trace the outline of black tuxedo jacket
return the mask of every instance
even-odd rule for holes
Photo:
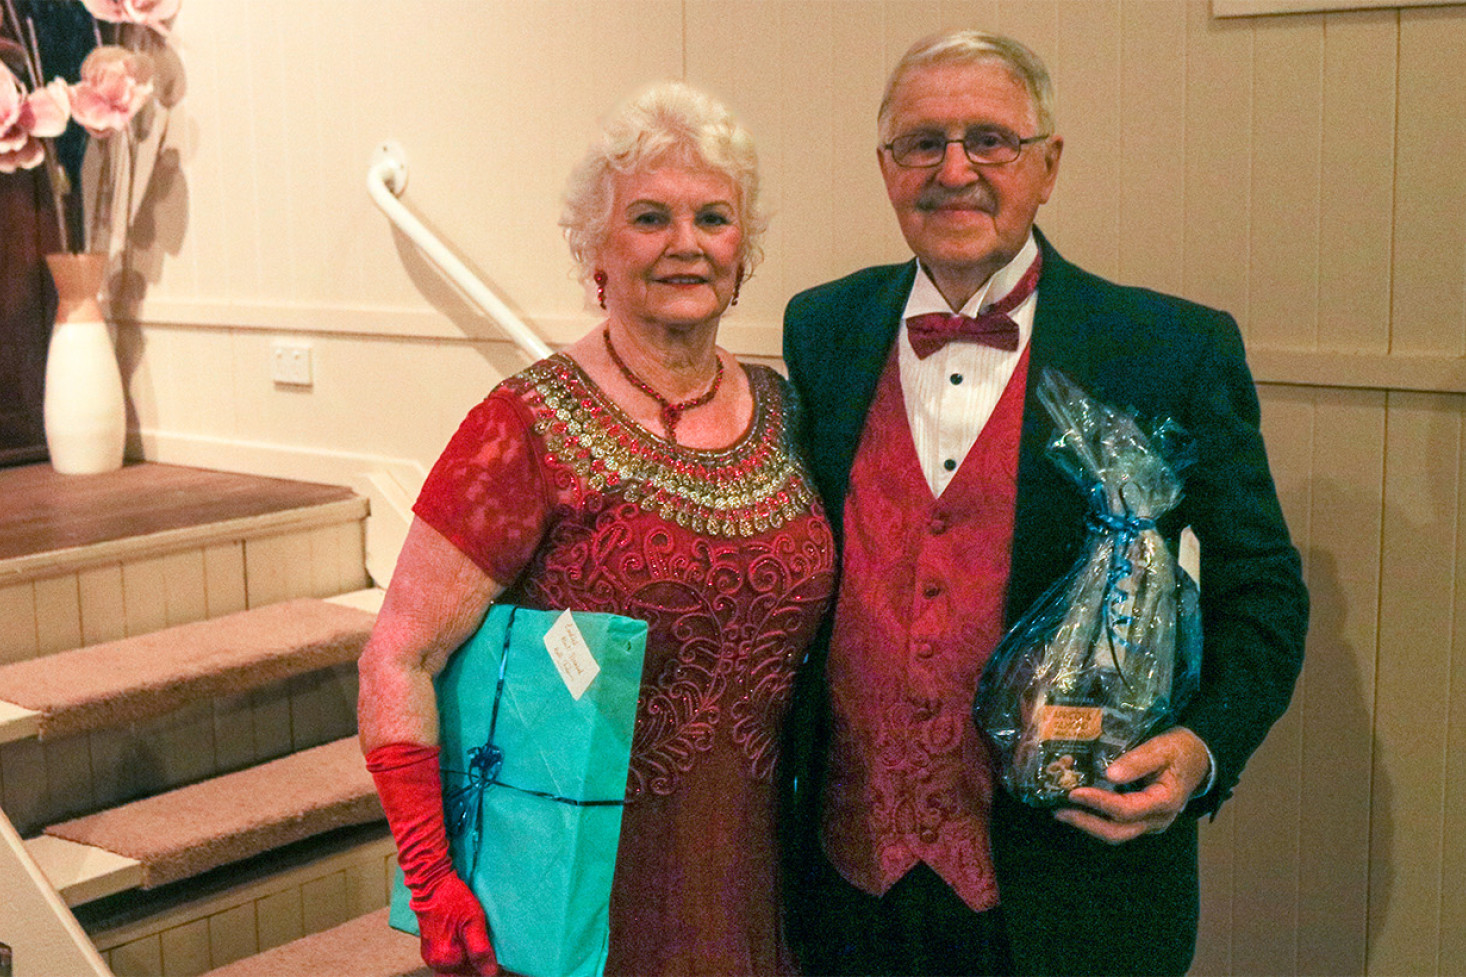
[[[1198,915],[1196,816],[1214,811],[1233,791],[1245,762],[1287,706],[1302,660],[1308,608],[1299,559],[1282,517],[1259,429],[1259,406],[1237,326],[1228,314],[1151,291],[1106,282],[1065,261],[1039,234],[1044,260],[1033,329],[1020,449],[1011,578],[1006,606],[1010,625],[1078,558],[1085,536],[1085,499],[1044,453],[1054,427],[1035,395],[1044,367],[1057,368],[1098,399],[1150,419],[1172,418],[1195,437],[1199,458],[1187,475],[1184,501],[1160,525],[1169,540],[1189,524],[1200,539],[1204,658],[1201,690],[1181,720],[1208,744],[1216,760],[1216,784],[1167,831],[1113,847],[1053,820],[1050,812],[1030,809],[998,790],[990,825],[1001,901],[1020,974],[1184,973],[1193,955]],[[850,471],[868,408],[897,331],[917,266],[913,263],[870,268],[795,296],[785,312],[784,356],[803,402],[803,447],[839,540]],[[818,853],[819,802],[827,739],[827,696],[824,675],[829,620],[798,676],[781,762],[781,822],[793,941],[822,938],[800,919],[801,887]]]

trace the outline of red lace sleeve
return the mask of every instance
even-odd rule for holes
[[[546,530],[550,503],[538,459],[537,442],[517,401],[510,392],[496,391],[469,412],[431,471],[413,508],[416,515],[444,536],[501,585],[509,586],[529,561]]]

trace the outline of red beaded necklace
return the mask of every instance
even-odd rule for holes
[[[677,403],[672,403],[632,370],[620,357],[612,342],[608,325],[603,331],[604,343],[609,356],[627,381],[658,403],[661,408],[661,419],[669,440],[675,441],[675,427],[682,414],[711,401],[719,389],[723,377],[724,367],[720,357],[716,357],[716,370],[710,386],[704,393],[694,398]]]

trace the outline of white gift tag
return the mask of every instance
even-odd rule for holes
[[[1200,541],[1189,525],[1183,529],[1180,537],[1178,562],[1181,568],[1200,586]]]
[[[569,610],[562,613],[545,635],[544,642],[555,666],[572,697],[578,701],[601,670],[573,619]]]

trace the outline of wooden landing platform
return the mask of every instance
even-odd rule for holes
[[[0,561],[100,544],[354,499],[354,494],[349,488],[143,462],[128,464],[116,472],[94,475],[59,475],[47,464],[0,468]]]

